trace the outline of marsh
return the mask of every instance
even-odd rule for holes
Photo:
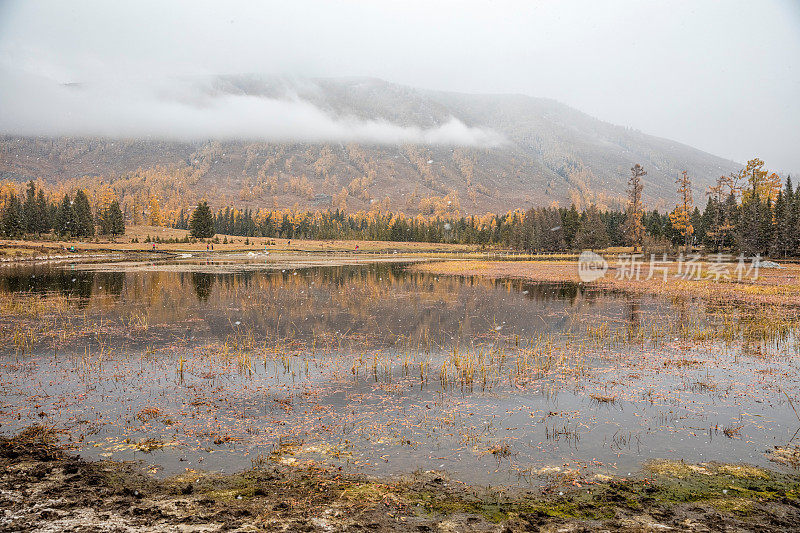
[[[0,433],[12,435],[36,422],[56,428],[60,441],[88,459],[140,460],[157,476],[177,474],[192,469],[234,473],[269,461],[289,465],[325,465],[351,472],[390,477],[417,471],[445,471],[455,479],[475,485],[530,486],[558,480],[590,480],[605,476],[627,476],[651,459],[739,462],[787,470],[769,451],[791,443],[800,424],[793,406],[799,374],[795,330],[758,334],[708,302],[596,289],[573,283],[530,282],[410,271],[408,262],[349,260],[340,263],[222,256],[217,259],[18,266],[1,270]]]

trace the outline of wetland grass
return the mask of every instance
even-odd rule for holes
[[[598,404],[614,405],[613,404],[617,403],[618,399],[616,395],[608,395],[593,393],[589,395],[590,399]]]
[[[722,431],[725,436],[730,439],[737,438],[739,437],[742,429],[744,426],[743,424],[735,426],[732,425],[724,427]]]
[[[192,313],[183,309],[187,295],[153,296],[170,290],[147,291],[148,304],[134,305],[105,296],[87,301],[66,297],[50,311],[45,304],[16,321],[27,339],[18,352],[32,355],[4,368],[19,384],[41,371],[40,384],[52,398],[65,398],[59,380],[82,393],[65,399],[62,414],[56,402],[7,393],[16,412],[68,420],[74,411],[97,405],[97,419],[70,430],[72,440],[112,451],[120,432],[147,450],[169,452],[173,441],[201,467],[210,466],[221,451],[254,467],[273,461],[282,465],[319,464],[397,472],[399,461],[434,469],[460,469],[473,476],[480,467],[458,456],[464,450],[503,460],[503,471],[534,472],[567,452],[587,464],[597,455],[605,465],[640,460],[636,454],[667,434],[687,440],[678,451],[716,452],[691,434],[693,421],[703,417],[703,439],[712,426],[731,440],[723,442],[739,455],[763,443],[750,421],[725,426],[733,417],[706,410],[711,401],[721,409],[760,411],[755,393],[774,400],[771,390],[793,376],[795,347],[788,346],[798,327],[788,314],[770,324],[745,310],[707,306],[705,302],[668,302],[618,296],[566,299],[516,299],[514,284],[463,286],[451,279],[441,290],[428,277],[413,281],[409,294],[390,293],[364,278],[326,283],[321,275],[300,272],[296,275],[254,276],[246,283],[233,276],[220,277],[211,293],[191,294]],[[56,350],[67,345],[69,369],[39,349],[43,338]],[[12,352],[17,344],[4,322],[0,342]],[[790,461],[794,452],[789,448],[771,455]],[[504,474],[496,471],[477,474],[495,481]],[[124,422],[114,411],[118,403],[126,409]],[[790,409],[791,400],[776,406],[782,414]],[[324,297],[313,301],[311,283]],[[634,412],[642,427],[626,420]],[[273,455],[262,452],[277,442]],[[480,298],[497,291],[497,299]]]

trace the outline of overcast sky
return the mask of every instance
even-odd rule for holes
[[[277,2],[55,1],[0,1],[0,131],[34,131],[48,120],[41,112],[55,99],[37,84],[91,82],[109,93],[96,96],[112,103],[128,80],[146,84],[183,75],[255,73],[309,76],[371,76],[420,87],[468,92],[517,93],[554,98],[599,118],[679,141],[740,162],[759,155],[773,169],[800,172],[800,1],[719,1],[651,2],[609,1],[431,2],[358,1],[329,2],[298,0]],[[130,107],[123,113],[111,115],[104,134],[114,134],[115,123],[134,119],[139,110]],[[396,131],[397,140],[426,139],[440,131]],[[485,132],[465,132],[460,124],[449,124],[458,134],[480,138]],[[375,124],[354,125],[368,132]],[[274,117],[295,116],[283,109]]]

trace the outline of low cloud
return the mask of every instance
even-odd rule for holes
[[[321,142],[355,142],[371,144],[425,144],[492,147],[503,143],[502,136],[492,130],[468,126],[454,117],[430,128],[400,125],[383,120],[367,120],[345,116],[335,116],[296,96],[276,98],[258,95],[232,94],[207,95],[195,87],[177,84],[95,81],[84,84],[59,83],[48,78],[5,69],[0,72],[0,132],[13,135],[74,136],[92,136],[176,140],[237,139],[275,141]]]

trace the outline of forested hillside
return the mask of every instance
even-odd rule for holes
[[[628,171],[635,162],[647,168],[644,191],[646,205],[665,210],[674,204],[674,178],[685,169],[694,179],[696,191],[706,188],[718,178],[739,168],[737,164],[680,144],[600,121],[552,100],[515,95],[469,95],[421,90],[372,79],[330,79],[300,82],[273,78],[234,76],[197,80],[198,90],[212,100],[234,95],[263,99],[300,101],[339,121],[361,121],[413,131],[441,131],[455,124],[481,132],[490,141],[459,145],[448,140],[417,143],[309,142],[230,140],[187,141],[142,139],[0,137],[0,177],[16,181],[38,180],[69,191],[82,187],[98,195],[110,190],[132,219],[155,199],[167,217],[176,215],[180,208],[207,197],[214,208],[235,205],[241,207],[367,210],[374,209],[415,214],[479,214],[540,206],[576,204],[580,208],[595,202],[600,208],[616,208],[622,205]]]

